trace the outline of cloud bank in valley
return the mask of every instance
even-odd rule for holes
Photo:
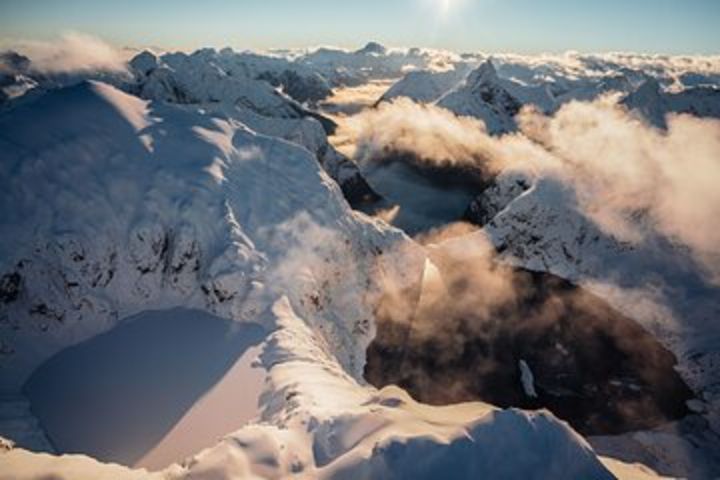
[[[720,121],[683,115],[669,115],[666,132],[649,126],[635,115],[618,105],[612,97],[605,97],[592,102],[570,102],[550,117],[527,108],[517,116],[520,132],[495,138],[487,134],[481,120],[459,117],[433,105],[419,105],[404,99],[369,110],[353,118],[343,134],[356,139],[355,157],[360,163],[371,161],[389,151],[412,153],[422,161],[443,166],[475,166],[487,172],[496,173],[508,169],[524,172],[532,177],[549,176],[559,180],[574,190],[580,210],[606,231],[624,240],[640,240],[648,227],[670,239],[690,247],[695,257],[716,276],[720,273],[720,230],[708,227],[720,214]],[[638,226],[638,215],[648,220]]]
[[[38,40],[3,40],[0,44],[0,48],[16,51],[30,58],[32,63],[31,69],[40,73],[49,74],[56,74],[95,71],[110,71],[114,72],[126,70],[126,58],[122,51],[94,36],[77,32],[66,32],[56,39],[44,41]]]

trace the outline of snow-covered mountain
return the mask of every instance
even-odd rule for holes
[[[252,273],[263,269],[268,253],[258,251],[251,235],[271,219],[277,224],[290,220],[294,214],[304,210],[320,227],[330,220],[347,223],[349,212],[334,183],[322,174],[313,154],[292,144],[254,133],[239,122],[168,105],[147,103],[101,83],[85,83],[50,93],[3,116],[3,184],[15,186],[3,190],[3,209],[2,270],[8,335],[3,335],[4,350],[12,367],[3,377],[3,387],[16,389],[37,362],[60,347],[102,331],[133,310],[133,304],[162,305],[172,298],[228,316],[240,316],[245,298],[259,288]],[[265,204],[260,212],[254,202],[281,194],[290,200]],[[39,114],[48,128],[39,133],[32,128]],[[27,335],[33,342],[34,356],[22,348]],[[68,104],[73,104],[73,121],[68,123],[64,114]],[[27,159],[27,151],[41,152]],[[91,178],[97,188],[87,188]],[[373,227],[351,222],[363,229]],[[368,239],[368,232],[357,237]],[[73,157],[75,165],[66,164]]]
[[[182,70],[190,63],[194,64],[195,68],[205,65],[214,65],[234,79],[247,80],[260,80],[282,89],[288,96],[299,102],[315,102],[323,99],[331,94],[331,88],[327,81],[318,73],[299,64],[291,62],[283,57],[261,55],[249,52],[237,53],[228,48],[218,51],[211,49],[204,49],[198,50],[189,55],[180,52],[162,54],[159,59],[154,59],[155,55],[148,51],[142,52],[129,63],[137,71],[148,74],[162,64],[174,70]],[[188,82],[192,83],[192,79],[184,79]],[[189,87],[197,89],[197,84]],[[196,95],[204,96],[203,92]]]
[[[219,59],[223,57],[212,50],[199,50],[189,55],[181,52],[165,54],[158,58],[148,51],[143,52],[130,61],[130,67],[137,76],[137,92],[143,98],[178,103],[226,103],[244,106],[266,116],[285,118],[300,118],[311,115],[301,105],[279,92],[268,83],[223,68]]]
[[[513,126],[507,117],[515,109],[505,107],[498,98],[512,96],[520,105],[532,105],[546,113],[551,113],[570,101],[592,101],[606,94],[621,94],[624,99],[623,104],[639,111],[654,125],[664,127],[664,115],[671,113],[688,113],[702,117],[717,117],[720,103],[717,92],[720,74],[712,63],[681,57],[668,57],[663,64],[660,59],[628,54],[626,57],[570,55],[560,58],[545,57],[539,58],[497,54],[490,57],[480,54],[469,54],[452,63],[453,68],[445,71],[426,69],[408,72],[384,94],[381,102],[404,96],[420,103],[435,103],[459,114],[472,116],[491,122],[491,131],[499,133]],[[491,106],[479,99],[484,88],[486,98],[501,104]],[[473,66],[477,67],[470,77],[468,73]],[[708,72],[706,63],[712,67]]]
[[[0,85],[9,109],[56,88],[77,84],[85,79],[102,79],[123,90],[147,99],[205,109],[252,124],[255,130],[285,139],[305,147],[317,156],[319,162],[339,185],[352,203],[360,203],[377,198],[353,162],[336,151],[327,141],[327,133],[336,129],[336,124],[330,119],[302,105],[300,101],[322,99],[331,92],[326,80],[317,72],[299,63],[280,56],[260,55],[247,52],[239,53],[227,48],[219,51],[212,49],[201,49],[191,54],[179,52],[156,55],[148,50],[142,51],[129,60],[127,72],[90,71],[73,74],[44,74],[33,69],[31,59],[13,52],[6,52],[0,61]]]
[[[396,98],[405,97],[417,102],[424,103],[430,103],[437,100],[463,80],[469,70],[469,65],[458,65],[452,70],[436,72],[428,70],[413,71],[408,73],[400,80],[391,86],[382,96],[380,101],[390,101]]]
[[[657,221],[640,209],[628,220],[641,232],[642,242],[609,234],[583,212],[573,188],[554,177],[529,173],[535,170],[531,166],[527,171],[506,169],[469,205],[464,217],[483,227],[478,243],[488,234],[504,261],[529,270],[554,274],[586,288],[638,322],[678,358],[680,374],[700,397],[690,405],[695,415],[655,430],[615,437],[591,439],[600,451],[627,459],[638,459],[666,474],[702,478],[713,477],[720,469],[720,458],[717,454],[718,434],[718,334],[717,316],[720,312],[720,291],[706,275],[705,267],[682,241],[657,231]],[[667,114],[677,113],[717,119],[718,98],[712,70],[696,76],[701,86],[682,85],[684,59],[641,70],[640,60],[630,56],[612,63],[606,59],[566,59],[565,63],[543,60],[531,61],[500,57],[479,67],[435,103],[459,115],[483,119],[492,134],[515,130],[513,108],[507,109],[502,105],[533,105],[551,115],[567,102],[612,102],[614,97],[625,107],[662,130],[647,128],[651,135],[665,135]],[[442,76],[428,72],[409,74],[389,90],[392,97],[407,96],[423,103],[433,103]],[[451,205],[452,194],[412,195],[434,208]],[[401,175],[413,188],[401,185],[408,192],[426,187],[426,183]],[[469,133],[460,143],[460,152],[477,137]],[[715,134],[717,124],[705,123],[709,137]],[[410,130],[425,121],[419,117],[407,123]],[[401,207],[392,217],[395,222],[408,210]],[[533,100],[529,92],[537,92],[546,102]],[[633,69],[626,66],[631,57],[638,61]],[[389,148],[380,141],[379,156]],[[447,129],[468,127],[457,122]],[[463,166],[466,158],[451,158]],[[592,147],[602,151],[600,142]],[[550,130],[549,136],[562,132]],[[503,102],[509,96],[516,101]],[[415,108],[418,117],[424,111]],[[598,99],[608,93],[611,98]]]
[[[443,96],[437,101],[437,105],[451,111],[457,115],[474,117],[484,121],[488,132],[494,134],[510,132],[516,129],[514,118],[522,106],[519,100],[509,93],[502,84],[492,63],[489,59],[469,74],[463,83]]]
[[[393,49],[387,48],[375,42],[370,42],[361,49],[354,51],[325,47],[310,51],[298,56],[295,61],[319,72],[334,85],[358,85],[373,79],[389,79],[399,78],[409,71],[414,70],[438,69],[443,70],[449,69],[456,63],[461,61],[459,56],[450,52],[415,48],[405,49]]]
[[[421,406],[395,388],[378,391],[364,386],[361,377],[366,347],[373,334],[372,297],[385,277],[417,279],[425,265],[425,252],[400,232],[352,212],[337,187],[305,148],[254,132],[239,121],[168,104],[149,103],[101,83],[86,82],[49,93],[0,115],[3,190],[0,197],[3,212],[0,242],[2,278],[2,391],[16,393],[34,368],[56,352],[112,329],[132,313],[180,307],[201,310],[235,322],[260,324],[271,332],[263,342],[259,363],[269,372],[260,404],[262,422],[244,427],[187,461],[156,473],[103,464],[84,456],[47,456],[12,447],[0,455],[4,475],[22,479],[51,473],[55,478],[287,478],[436,478],[440,473],[461,479],[479,471],[493,472],[495,478],[613,478],[584,440],[550,414],[500,410],[478,403],[446,408]]]
[[[130,66],[136,77],[136,83],[127,87],[130,92],[136,92],[143,98],[184,105],[189,104],[226,115],[249,125],[257,131],[288,140],[303,146],[315,154],[328,173],[335,179],[352,202],[360,202],[366,198],[376,198],[376,194],[369,187],[353,162],[336,151],[327,141],[327,133],[335,128],[334,121],[308,109],[276,90],[262,78],[266,72],[278,72],[287,62],[281,59],[265,61],[265,57],[235,54],[226,50],[218,52],[207,48],[188,55],[181,53],[166,54],[159,58],[147,51],[140,53],[130,61]],[[266,62],[275,69],[267,69]],[[307,78],[318,78],[309,73]]]
[[[30,64],[30,59],[13,51],[0,52],[0,108],[11,99],[19,97],[37,86],[37,82],[28,76]]]
[[[273,86],[280,87],[288,95],[301,103],[308,102],[316,102],[324,99],[332,94],[332,87],[327,80],[319,73],[302,65],[280,56],[263,55],[251,52],[243,52],[237,53],[228,48],[219,51],[217,57],[220,65],[227,71],[233,75],[241,75],[269,82]]]
[[[651,124],[660,128],[666,128],[666,116],[671,113],[685,113],[700,117],[720,118],[720,88],[716,86],[701,86],[684,89],[678,92],[666,92],[656,80],[650,78],[636,90],[626,96],[621,103],[629,109],[637,111]]]
[[[410,72],[392,86],[379,101],[389,101],[402,96],[421,103],[432,103],[440,100],[454,90],[461,90],[461,84],[465,81],[464,90],[455,94],[446,108],[482,119],[492,117],[487,111],[488,107],[478,102],[477,97],[483,98],[481,90],[486,90],[484,103],[492,103],[490,90],[494,90],[498,94],[512,97],[524,105],[533,105],[545,112],[552,112],[558,104],[547,84],[527,85],[511,79],[499,77],[491,60],[487,60],[473,71],[470,63],[456,63],[452,70],[438,72],[426,70]],[[474,89],[467,84],[471,81],[476,85]],[[476,102],[474,107],[461,105]],[[467,78],[469,71],[472,78]],[[484,87],[479,85],[484,83]]]
[[[586,81],[572,87],[558,96],[557,100],[560,105],[574,100],[579,101],[592,101],[604,94],[620,93],[621,94],[628,94],[634,91],[635,86],[624,73],[610,76],[598,78],[590,82]]]

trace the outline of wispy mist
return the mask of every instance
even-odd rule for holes
[[[470,118],[462,118],[432,105],[419,105],[404,99],[359,114],[345,127],[358,143],[354,156],[361,163],[380,158],[388,151],[411,152],[421,161],[442,166],[474,166],[491,174],[507,169],[522,171],[531,177],[550,176],[561,181],[575,192],[580,210],[606,232],[628,241],[640,241],[648,229],[691,248],[696,258],[714,275],[720,274],[720,230],[709,226],[720,214],[720,121],[683,115],[669,115],[666,132],[650,126],[617,104],[613,97],[604,97],[593,102],[570,102],[550,117],[527,107],[517,116],[520,132],[496,138],[487,134],[481,121]]]

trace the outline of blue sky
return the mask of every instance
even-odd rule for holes
[[[142,0],[107,1],[96,0],[0,0],[0,38],[49,39],[62,32],[72,30],[96,35],[119,46],[153,46],[188,49],[203,46],[229,46],[245,48],[301,47],[321,44],[356,47],[372,39],[393,46],[419,46],[447,48],[460,51],[510,51],[522,53],[553,52],[572,50],[599,52],[613,50],[672,53],[720,53],[720,0],[615,0],[593,1],[569,0],[369,0],[353,2],[338,0],[207,0],[200,1]]]

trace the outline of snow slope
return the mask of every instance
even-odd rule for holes
[[[146,308],[173,306],[180,298],[185,305],[210,309],[217,314],[242,318],[247,296],[261,295],[263,288],[256,277],[267,266],[269,251],[256,247],[260,237],[277,242],[267,225],[280,225],[302,214],[321,229],[329,221],[369,243],[381,233],[375,226],[354,221],[335,184],[322,173],[314,157],[305,149],[253,133],[237,122],[161,104],[149,104],[103,84],[86,83],[52,92],[1,117],[3,151],[3,184],[11,186],[2,192],[3,224],[0,246],[3,273],[4,357],[10,362],[2,377],[3,388],[17,388],[41,357],[46,357],[69,342],[74,343],[107,329],[142,305]],[[73,106],[73,122],[68,122],[65,113],[69,101]],[[44,130],[34,128],[38,115],[43,116]],[[289,198],[283,202],[266,202],[274,197]],[[20,346],[32,342],[32,354]]]
[[[285,95],[277,91],[266,81],[269,74],[286,75],[278,72],[282,66],[288,67],[285,60],[248,54],[239,54],[226,50],[203,49],[188,55],[184,53],[171,53],[158,57],[146,50],[130,60],[130,66],[136,77],[136,83],[125,87],[129,91],[148,99],[183,105],[190,104],[236,119],[258,132],[273,136],[277,136],[300,145],[312,152],[331,177],[340,185],[347,197],[352,201],[375,196],[363,178],[354,162],[340,154],[327,142],[327,132],[334,130],[335,124],[332,120],[307,109]],[[301,66],[297,66],[305,75],[315,78]],[[287,75],[300,75],[294,70],[281,70],[293,72]]]
[[[249,367],[239,370],[234,366],[267,335],[262,328],[252,323],[237,324],[196,310],[173,309],[162,311],[147,311],[123,321],[109,332],[62,351],[35,371],[24,387],[32,407],[58,452],[87,454],[101,460],[124,464],[163,467],[213,444],[226,433],[239,428],[257,416],[257,403],[263,388],[263,381],[254,381]],[[233,382],[239,387],[214,401],[232,407],[231,413],[197,412],[217,390],[231,387]],[[194,422],[192,416],[203,420],[189,435],[174,431]],[[237,397],[248,400],[246,407]]]
[[[437,100],[463,80],[469,70],[467,65],[456,65],[454,69],[446,71],[435,72],[427,70],[413,71],[408,73],[401,79],[391,86],[382,96],[380,101],[388,101],[400,97],[405,97],[420,103],[429,103]]]
[[[289,119],[263,116],[247,108],[240,106],[231,106],[223,104],[204,104],[201,108],[205,111],[209,111],[241,122],[256,132],[271,136],[280,138],[304,147],[314,155],[327,174],[338,183],[346,199],[350,202],[361,202],[368,198],[377,198],[377,194],[368,184],[354,161],[337,151],[330,143],[326,134],[319,121],[313,118]]]
[[[37,366],[59,351],[117,328],[122,319],[148,310],[193,309],[235,322],[259,324],[271,332],[264,340],[260,361],[268,375],[260,402],[260,422],[241,429],[201,453],[156,475],[101,463],[82,456],[49,456],[12,448],[0,454],[0,478],[23,479],[49,474],[55,478],[424,478],[462,478],[484,472],[496,478],[613,478],[583,439],[546,412],[499,411],[483,403],[442,408],[421,406],[393,387],[379,391],[363,385],[361,378],[365,349],[373,334],[373,299],[386,279],[415,281],[425,264],[426,253],[398,231],[352,212],[334,182],[322,171],[311,152],[294,144],[255,133],[237,120],[161,103],[148,103],[102,83],[87,82],[51,92],[0,115],[2,211],[0,242],[2,357],[0,383],[3,392],[16,393]]]

